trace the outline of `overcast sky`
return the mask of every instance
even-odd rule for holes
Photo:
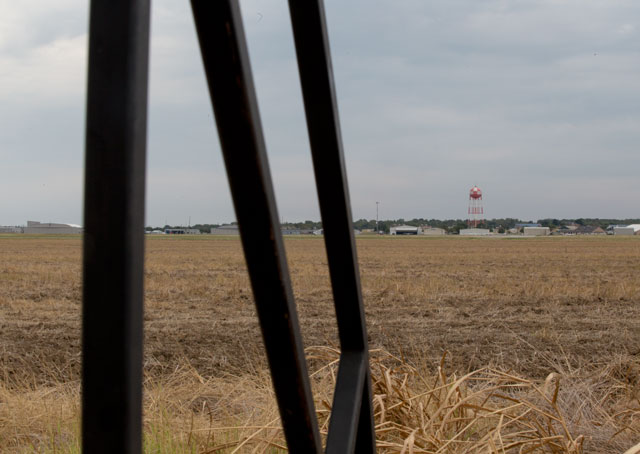
[[[636,0],[523,0],[519,1],[479,0],[325,0],[354,218],[376,218],[376,201],[380,201],[380,218],[465,218],[470,187],[477,183],[483,190],[486,216],[531,219],[550,217],[640,217],[638,185],[640,169],[640,3]],[[82,223],[82,199],[88,3],[75,0],[0,2],[0,225],[24,224],[29,221]],[[152,7],[146,224],[152,225],[226,222],[234,217],[188,1],[156,0]],[[245,0],[241,4],[281,220],[294,221],[319,218],[290,23],[285,0]]]

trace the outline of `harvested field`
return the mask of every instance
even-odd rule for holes
[[[609,238],[472,239],[362,238],[357,242],[371,345],[435,364],[447,349],[456,370],[467,371],[490,364],[513,369],[530,377],[544,378],[553,367],[577,367],[590,363],[607,362],[615,355],[640,355],[640,240]],[[261,364],[263,352],[239,240],[227,238],[186,238],[151,238],[147,243],[145,330],[147,370],[171,370],[185,358],[202,374],[215,375],[223,371],[241,372],[246,363]],[[1,238],[3,260],[0,266],[0,320],[3,340],[2,365],[5,376],[25,373],[38,378],[52,366],[73,376],[79,367],[80,240],[76,238]],[[323,242],[320,238],[291,238],[285,242],[306,346],[336,343],[336,331]]]
[[[461,374],[487,367],[501,371],[510,370],[533,383],[542,383],[551,371],[577,380],[578,375],[606,370],[615,382],[625,384],[627,407],[617,409],[637,418],[640,352],[640,238],[587,237],[569,238],[398,238],[360,237],[357,242],[371,348],[386,350],[405,359],[405,365],[433,374],[446,350],[445,370]],[[204,380],[226,381],[233,377],[261,376],[265,364],[261,341],[239,239],[203,237],[154,237],[147,240],[145,330],[145,369],[148,376],[163,381],[187,367]],[[7,389],[28,383],[31,389],[77,382],[80,365],[80,272],[81,240],[76,237],[44,238],[8,235],[0,237],[0,324],[2,383]],[[335,346],[337,338],[324,247],[322,238],[288,238],[286,248],[306,346]],[[625,421],[637,430],[637,420]],[[312,359],[312,368],[321,363]]]

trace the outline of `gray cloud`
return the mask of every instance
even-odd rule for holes
[[[638,47],[640,4],[632,1],[482,1],[330,1],[326,2],[327,15],[354,217],[375,217],[375,201],[380,201],[381,217],[465,217],[467,189],[476,183],[484,189],[486,210],[490,217],[514,216],[523,218],[597,216],[626,217],[639,216],[635,194],[640,163],[636,149],[640,138],[640,54]],[[0,189],[18,198],[4,203],[0,224],[23,223],[28,218],[81,223],[82,177],[87,11],[69,0],[45,5],[0,1],[0,157]],[[188,3],[158,1],[153,3],[151,54],[147,222],[154,225],[168,223],[229,221],[234,218]],[[289,18],[285,1],[242,1],[242,8],[280,214],[286,221],[319,218]]]

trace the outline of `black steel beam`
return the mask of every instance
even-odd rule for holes
[[[358,423],[360,416],[364,386],[368,365],[365,361],[364,355],[360,352],[352,352],[348,351],[341,354],[337,381],[334,395],[332,411],[327,440],[326,454],[334,454],[353,453],[356,444]]]
[[[191,3],[219,136],[258,314],[285,435],[290,452],[303,454],[320,453],[321,444],[288,270],[253,82],[246,43],[237,0],[192,0]]]
[[[341,349],[360,351],[366,348],[366,331],[352,223],[348,188],[340,133],[337,107],[323,10],[319,1],[289,0],[300,75],[315,174],[334,297],[340,331]]]
[[[349,352],[361,352],[365,362],[368,366],[368,353],[366,329],[348,188],[331,61],[324,9],[322,0],[289,0],[289,5],[308,128],[317,189],[318,193],[342,352],[341,362]],[[359,453],[375,453],[375,436],[371,406],[372,399],[369,366],[365,375],[361,408],[363,412],[359,419],[358,433],[355,450]],[[334,411],[331,418],[343,418]],[[338,405],[334,397],[334,408]]]
[[[92,0],[90,11],[89,60],[87,103],[83,260],[83,316],[82,339],[83,362],[82,383],[82,452],[93,454],[108,453],[136,454],[141,453],[143,302],[145,156],[146,150],[148,50],[149,34],[149,0]]]

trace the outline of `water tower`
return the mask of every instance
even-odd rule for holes
[[[468,228],[477,228],[478,225],[484,223],[484,215],[482,197],[482,192],[480,188],[475,186],[470,189],[469,194],[468,217]]]

